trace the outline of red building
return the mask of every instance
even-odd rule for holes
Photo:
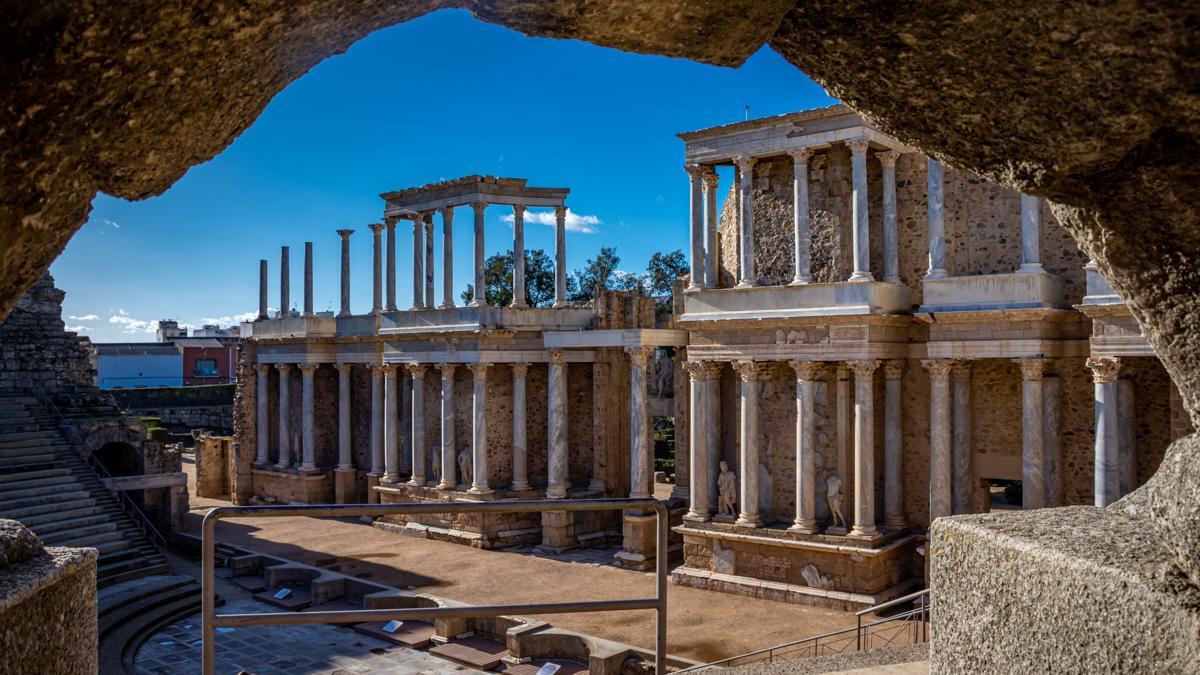
[[[236,364],[236,340],[227,345],[217,338],[176,338],[171,340],[182,353],[183,381],[184,386],[208,384],[223,384],[232,382]]]

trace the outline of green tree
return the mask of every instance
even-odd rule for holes
[[[594,298],[600,289],[612,289],[610,283],[617,270],[620,260],[615,247],[603,246],[594,258],[588,259],[582,269],[576,269],[573,274],[573,282],[569,298],[573,302],[586,302]]]
[[[674,281],[679,278],[689,273],[687,260],[682,250],[678,249],[668,253],[657,252],[652,255],[648,263],[644,284],[648,293],[655,296],[671,295]]]
[[[526,299],[530,306],[536,307],[547,306],[554,301],[554,274],[553,263],[544,250],[525,250],[525,281]],[[512,250],[486,258],[484,269],[485,297],[488,304],[495,307],[510,305],[513,299],[513,273],[514,267]],[[474,284],[468,284],[461,297],[464,304],[469,304],[473,298]]]

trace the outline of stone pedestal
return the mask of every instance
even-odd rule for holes
[[[628,511],[624,513],[622,530],[623,538],[622,550],[613,555],[615,564],[628,569],[643,570],[653,569],[655,562],[655,525],[656,517],[653,513],[643,514],[633,511]]]
[[[563,511],[549,511],[541,513],[542,538],[539,548],[545,551],[558,554],[576,547],[576,541],[573,520],[574,513]]]
[[[268,467],[253,469],[254,491],[258,496],[275,500],[280,503],[323,504],[332,503],[335,497],[333,476],[331,471],[282,471]]]
[[[353,469],[335,469],[334,474],[335,499],[338,504],[358,503],[359,498],[357,492],[357,471]]]
[[[367,503],[376,504],[380,502],[380,498],[376,489],[379,484],[380,477],[376,475],[368,474],[366,478]]]

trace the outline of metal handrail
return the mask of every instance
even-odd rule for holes
[[[276,506],[235,506],[214,508],[205,515],[202,526],[202,674],[211,675],[215,672],[216,627],[279,625],[449,618],[481,618],[515,614],[551,614],[655,609],[656,615],[655,672],[664,675],[666,671],[667,548],[669,516],[666,506],[656,499],[609,499],[377,504]],[[622,510],[627,509],[653,510],[656,516],[656,597],[617,600],[450,607],[303,612],[278,612],[219,615],[215,613],[215,550],[217,521],[230,518],[306,516],[310,517],[399,516],[478,513],[515,513]]]
[[[161,552],[165,552],[167,548],[167,540],[153,524],[151,520],[124,490],[109,490],[114,493],[121,508],[147,536],[153,546]],[[57,419],[59,429],[68,436],[68,440],[82,452],[86,452],[87,446],[74,427],[54,402],[42,388],[35,384],[32,388],[35,395],[52,413]],[[114,478],[107,468],[89,451],[85,460],[89,467],[100,474],[101,481]]]

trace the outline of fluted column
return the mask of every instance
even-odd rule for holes
[[[951,493],[952,475],[950,402],[950,375],[953,362],[949,360],[923,360],[922,365],[929,371],[931,380],[930,429],[930,522],[940,517],[952,515],[952,497]]]
[[[714,169],[710,168],[703,176],[703,186],[705,194],[705,273],[704,288],[716,288],[718,281],[719,245],[718,228],[719,214],[717,206],[717,192],[719,181],[718,175]]]
[[[384,449],[385,424],[384,411],[384,385],[385,367],[378,364],[369,365],[371,375],[371,419],[370,423],[371,443],[371,467],[368,475],[376,477],[382,476],[385,470]]]
[[[1061,428],[1061,397],[1062,383],[1060,377],[1046,376],[1043,380],[1043,441],[1044,445],[1046,497],[1045,506],[1050,507],[1058,507],[1063,505],[1062,488],[1062,470],[1063,466]]]
[[[485,261],[485,242],[484,235],[486,202],[474,202],[470,204],[473,211],[474,246],[473,257],[474,261],[473,265],[474,271],[473,297],[468,306],[475,307],[486,306],[485,281],[484,275]]]
[[[1045,360],[1038,358],[1017,359],[1022,376],[1022,481],[1023,508],[1027,510],[1045,507],[1045,465],[1044,465],[1042,380],[1045,368]]]
[[[1040,235],[1040,201],[1038,197],[1021,193],[1020,198],[1022,263],[1017,273],[1036,273],[1045,271],[1041,262]]]
[[[453,281],[453,227],[454,207],[445,207],[439,210],[443,227],[443,300],[440,307],[444,309],[455,307]]]
[[[319,364],[303,364],[299,366],[302,376],[302,462],[300,466],[300,470],[311,471],[316,471],[315,454],[315,405],[314,376]]]
[[[369,225],[373,239],[373,292],[372,313],[377,314],[381,313],[383,309],[383,255],[381,238],[384,227],[383,223],[374,223]]]
[[[340,285],[340,307],[339,316],[351,316],[350,289],[350,273],[351,269],[350,258],[350,237],[355,230],[349,229],[341,229],[336,231],[341,239],[341,262]]]
[[[426,469],[429,462],[429,449],[426,444],[425,435],[425,395],[424,377],[428,367],[421,364],[406,364],[412,383],[411,406],[411,459],[412,471],[410,484],[416,486],[424,486],[427,480]]]
[[[472,364],[468,366],[473,375],[472,422],[472,483],[469,491],[473,494],[487,494],[493,492],[489,485],[489,479],[487,429],[487,378],[488,364]]]
[[[402,481],[406,475],[411,477],[412,467],[411,460],[412,456],[411,417],[411,405],[412,383],[406,365],[402,364],[397,366],[397,381],[399,389],[399,433],[400,437],[398,451],[400,458],[400,474]]]
[[[945,253],[944,198],[944,167],[937,159],[927,159],[927,211],[929,250],[929,264],[926,279],[942,278],[948,276]]]
[[[689,378],[689,471],[690,483],[688,491],[689,510],[684,518],[702,523],[710,518],[707,473],[708,454],[706,429],[708,425],[704,381],[704,365],[698,361],[685,361],[682,365]]]
[[[290,468],[291,464],[290,392],[289,379],[290,371],[294,367],[290,364],[275,364],[279,374],[278,422],[278,445],[279,449],[277,465],[277,469],[284,470]]]
[[[384,224],[386,231],[386,311],[397,311],[396,300],[396,218],[386,218]]]
[[[513,292],[512,307],[527,307],[525,283],[524,232],[524,225],[525,205],[513,205],[514,218],[513,227]]]
[[[653,495],[653,473],[654,469],[648,408],[647,389],[648,366],[654,351],[653,347],[639,346],[625,349],[631,360],[631,415],[630,422],[631,444],[631,498],[646,498]]]
[[[884,283],[900,283],[899,270],[899,238],[897,217],[895,165],[901,153],[893,149],[876,153],[882,167],[882,227]]]
[[[817,532],[816,508],[816,423],[814,407],[815,386],[823,371],[823,363],[812,361],[793,360],[789,364],[795,372],[797,380],[795,398],[796,407],[795,426],[796,441],[795,456],[795,518],[790,530],[810,534]]]
[[[256,426],[256,456],[255,463],[259,465],[266,465],[269,461],[269,371],[271,366],[266,364],[256,364],[257,373],[256,400],[257,409]]]
[[[1128,379],[1117,379],[1118,409],[1119,471],[1119,495],[1124,496],[1137,487],[1136,460],[1136,421],[1135,381]]]
[[[847,365],[854,374],[855,384],[855,520],[850,536],[872,537],[877,533],[875,518],[875,491],[874,394],[873,389],[874,373],[880,364],[879,360],[848,361]]]
[[[313,297],[313,242],[305,242],[304,277],[303,300],[304,305],[303,314],[306,318],[314,316]]]
[[[566,206],[557,206],[555,210],[555,299],[554,308],[566,307],[568,303],[567,294],[566,233]]]
[[[399,404],[400,394],[398,386],[397,370],[395,366],[390,364],[383,365],[384,413],[384,480],[393,483],[398,482],[400,478],[399,467],[400,422],[399,413]]]
[[[720,385],[721,365],[717,362],[703,362],[706,417],[708,424],[705,430],[706,444],[708,454],[707,467],[707,484],[708,506],[710,512],[717,512],[719,493],[717,484],[721,454],[721,424]]]
[[[559,349],[549,351],[548,396],[548,485],[546,493],[546,499],[560,499],[566,496],[569,483],[567,436],[567,405],[565,352]]]
[[[442,375],[441,408],[441,452],[442,474],[441,482],[438,487],[447,490],[453,490],[457,488],[458,481],[457,470],[457,455],[455,439],[454,376],[458,364],[446,363],[436,365]]]
[[[884,431],[885,439],[884,462],[884,502],[885,524],[890,527],[904,527],[906,523],[903,508],[903,439],[902,424],[903,416],[902,405],[901,378],[905,364],[905,360],[888,360],[884,364],[885,392],[885,414]]]
[[[704,276],[704,246],[705,238],[703,216],[703,197],[702,178],[705,168],[699,165],[692,164],[684,167],[689,179],[689,197],[690,203],[689,218],[690,270],[687,291],[695,291],[701,289]]]
[[[870,268],[870,257],[867,173],[866,162],[869,143],[866,137],[847,141],[846,145],[852,153],[852,188],[853,250],[853,272],[848,281],[873,281],[874,277]]]
[[[755,267],[755,254],[753,200],[753,167],[756,161],[754,157],[742,156],[734,159],[739,172],[738,212],[739,216],[740,257],[739,264],[740,279],[737,287],[742,288],[757,286],[757,277]]]
[[[432,309],[436,306],[434,294],[434,234],[433,211],[427,211],[422,214],[425,244],[425,266],[424,270],[425,276],[425,306]]]
[[[423,288],[424,270],[424,229],[420,216],[414,214],[412,218],[413,234],[412,289],[413,300],[411,309],[425,309]]]
[[[809,161],[813,152],[811,148],[801,148],[790,152],[793,162],[793,192],[794,206],[793,210],[794,232],[794,275],[791,285],[799,285],[812,283],[810,252],[811,239],[809,221],[809,198],[808,175]]]
[[[515,491],[531,489],[528,480],[527,463],[526,404],[526,381],[528,365],[523,363],[515,363],[511,365],[513,377],[513,424],[512,441],[513,457],[512,461],[513,475],[511,489]]]
[[[351,407],[351,385],[352,365],[348,363],[340,363],[336,365],[339,376],[338,411],[338,462],[336,468],[340,470],[350,470],[354,469],[352,453]]]
[[[290,268],[289,255],[290,251],[288,246],[281,246],[280,285],[280,317],[290,315]]]
[[[1119,451],[1119,433],[1117,380],[1121,366],[1121,360],[1116,357],[1089,357],[1085,363],[1093,371],[1095,406],[1094,467],[1094,502],[1096,506],[1105,507],[1120,498],[1119,483],[1120,472]]]
[[[972,418],[971,399],[971,373],[972,363],[968,360],[956,360],[952,368],[953,383],[952,388],[953,405],[952,410],[953,427],[952,432],[952,508],[954,514],[965,514],[972,512],[972,498],[975,489],[972,464],[971,423]]]
[[[268,266],[268,261],[264,259],[260,259],[259,272],[259,302],[258,319],[264,319],[268,318],[268,277],[269,273]]]
[[[760,382],[769,371],[769,365],[746,361],[739,361],[732,364],[741,381],[741,408],[739,434],[741,454],[738,474],[739,480],[739,516],[734,524],[745,527],[758,527],[762,525],[762,518],[759,509],[759,494],[758,490],[759,476],[759,408]]]

